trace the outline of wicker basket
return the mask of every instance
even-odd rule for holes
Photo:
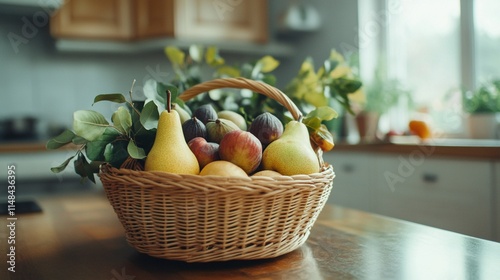
[[[139,251],[155,257],[190,262],[204,262],[234,260],[271,258],[293,251],[304,243],[308,237],[310,230],[328,198],[335,175],[332,166],[324,163],[320,172],[308,175],[284,176],[271,178],[267,177],[237,178],[211,176],[183,175],[159,172],[136,171],[128,169],[117,169],[107,165],[102,166],[100,176],[107,196],[126,232],[126,238],[130,245]],[[266,84],[242,78],[212,80],[190,88],[181,95],[182,100],[187,100],[203,92],[218,88],[244,88],[261,93],[276,100],[288,109],[295,119],[301,119],[302,115],[295,105],[279,90]]]

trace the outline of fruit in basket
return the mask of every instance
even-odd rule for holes
[[[200,120],[195,117],[193,117],[186,121],[182,124],[182,128],[184,136],[186,142],[188,142],[196,137],[201,137],[206,138],[207,136],[206,126]]]
[[[224,136],[220,143],[219,152],[221,159],[229,161],[240,167],[248,174],[254,172],[260,164],[262,157],[262,146],[259,140],[254,135],[249,132],[240,130],[236,130],[228,133]]]
[[[235,124],[242,130],[247,130],[247,124],[245,118],[241,115],[235,112],[227,110],[225,110],[217,112],[218,118],[226,119],[231,121]]]
[[[256,117],[253,121],[250,126],[249,131],[257,137],[261,142],[264,148],[268,145],[273,141],[277,139],[282,135],[283,131],[283,126],[281,122],[277,117],[272,114],[268,112],[264,112]]]
[[[220,118],[213,121],[210,121],[206,124],[208,139],[211,142],[220,143],[223,137],[229,132],[236,130],[240,130],[240,128],[235,124],[232,121]]]
[[[157,131],[153,145],[145,161],[145,171],[161,171],[182,174],[198,174],[200,170],[197,159],[185,141],[180,120],[180,117],[177,111],[171,109],[170,102],[170,93],[168,93],[167,109],[161,112],[158,122]]]
[[[173,109],[179,113],[181,123],[183,123],[191,118],[190,114],[178,104],[174,103],[172,105],[172,109]]]
[[[206,105],[202,105],[195,110],[193,115],[203,122],[204,124],[208,124],[206,123],[211,120],[215,120],[218,118],[217,113],[213,106],[209,104],[204,104]]]
[[[220,159],[219,152],[219,144],[211,142],[207,142],[203,137],[195,137],[187,143],[189,147],[196,157],[201,169],[209,163]]]
[[[262,160],[264,170],[273,170],[285,175],[309,174],[319,172],[319,160],[311,145],[307,127],[301,122],[295,121],[291,121],[286,124],[283,134],[280,138],[274,141],[264,150]]]
[[[238,166],[228,161],[222,160],[217,160],[219,161],[214,161],[206,165],[201,171],[199,175],[203,176],[212,175],[228,177],[238,177],[249,178],[246,172]]]
[[[262,170],[257,172],[252,175],[251,176],[251,177],[258,176],[272,177],[276,177],[283,176],[283,175],[273,170]]]

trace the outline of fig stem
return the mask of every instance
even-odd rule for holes
[[[166,104],[166,108],[169,114],[171,111],[172,107],[171,98],[171,94],[170,90],[167,90],[166,93],[167,97]]]

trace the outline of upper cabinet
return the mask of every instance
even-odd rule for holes
[[[134,40],[144,38],[159,36],[172,36],[174,32],[173,17],[173,0],[72,0],[65,2],[58,11],[54,13],[51,22],[51,35],[57,38],[88,39],[121,40]]]
[[[74,39],[127,40],[137,40],[146,38],[161,37],[189,38],[219,40],[224,39],[231,39],[241,41],[266,42],[268,37],[267,0],[214,1],[194,0],[66,0],[60,9],[53,16],[51,23],[51,33],[55,38]]]
[[[267,0],[212,1],[200,0],[179,0],[175,2],[175,33],[176,37],[185,38],[224,39],[265,43],[268,39],[268,5]]]
[[[138,39],[156,37],[163,37],[167,36],[170,37],[174,35],[174,0],[138,0],[134,2],[135,11],[134,15],[136,28],[135,32]]]

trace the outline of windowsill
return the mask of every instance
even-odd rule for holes
[[[332,152],[338,151],[382,153],[408,154],[415,153],[423,153],[427,156],[433,155],[451,157],[493,159],[500,160],[500,140],[490,139],[433,139],[423,142],[418,142],[414,140],[401,141],[364,143],[355,144],[341,143],[337,143]]]

